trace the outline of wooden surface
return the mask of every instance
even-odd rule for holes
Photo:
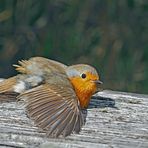
[[[46,135],[41,130],[37,128],[31,120],[27,118],[24,107],[22,103],[11,102],[7,103],[0,103],[0,147],[27,147],[56,148],[84,148],[118,148],[148,148],[148,95],[133,94],[110,91],[105,90],[105,91],[98,93],[92,100],[87,113],[86,123],[82,130],[79,134],[74,134],[69,136],[65,139],[52,139],[46,138]]]

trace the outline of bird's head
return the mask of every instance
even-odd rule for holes
[[[97,89],[102,82],[99,80],[99,76],[96,70],[96,69],[91,66],[83,64],[76,64],[78,65],[73,65],[68,67],[66,71],[67,74],[69,79],[72,84],[77,95],[79,99],[81,107],[84,108],[86,108],[88,105],[91,97],[97,90]]]

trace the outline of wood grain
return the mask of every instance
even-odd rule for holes
[[[34,124],[26,115],[24,106],[23,102],[4,102],[0,103],[0,147],[6,148],[16,147],[21,148],[27,147],[35,148],[33,147],[50,148],[48,147],[73,148],[113,148],[147,148],[148,146],[148,95],[134,94],[106,90],[101,92],[100,92],[93,96],[89,107],[87,113],[86,123],[82,130],[79,134],[73,134],[64,139],[65,138],[54,139],[46,138],[45,134],[41,129],[37,128]]]

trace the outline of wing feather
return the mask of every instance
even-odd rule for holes
[[[54,123],[48,132],[48,135],[52,135],[50,134],[55,135],[56,135],[57,138],[57,130],[61,128],[59,125],[63,126],[62,130],[61,131],[61,132],[65,130],[65,128],[67,125],[67,123],[68,125],[71,118],[71,116],[74,114],[71,112],[66,111],[68,112],[64,113],[64,118],[59,118],[56,123],[55,121]]]
[[[28,116],[29,116],[34,120],[36,124],[44,130],[47,134],[48,135],[52,137],[57,137],[61,135],[66,136],[70,134],[75,131],[75,132],[79,132],[81,129],[82,124],[83,126],[83,118],[77,97],[73,89],[69,87],[62,87],[55,85],[44,84],[42,85],[27,91],[18,96],[18,99],[22,99],[26,101],[27,103],[26,109],[27,109]]]
[[[71,113],[69,112],[68,112],[67,108],[64,108],[59,110],[55,112],[54,113],[54,117],[52,113],[51,115],[47,114],[50,116],[46,116],[49,118],[45,118],[43,122],[41,122],[40,126],[41,124],[41,128],[42,127],[47,130],[49,131],[47,132],[51,131],[54,131],[56,127],[53,126],[61,115],[63,121],[63,115],[69,116],[67,115]]]

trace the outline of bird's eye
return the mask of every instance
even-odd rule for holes
[[[81,76],[83,79],[86,78],[86,74],[83,73]]]

